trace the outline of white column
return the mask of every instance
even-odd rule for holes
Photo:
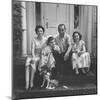
[[[70,33],[70,19],[69,21],[70,17],[70,5],[66,5],[66,13],[67,11],[66,15],[67,13],[66,18],[67,21],[66,24],[67,22],[66,29],[67,27],[66,31],[69,35]]]
[[[86,43],[87,51],[89,51],[91,54],[91,49],[92,35],[92,6],[80,6],[80,14],[79,12],[80,16],[79,24],[81,35],[82,33],[82,38],[85,42]]]
[[[91,46],[92,49],[91,51],[95,57],[96,53],[96,50],[97,46],[96,42],[97,36],[97,16],[96,5],[95,7],[94,5],[93,10],[92,17],[93,15],[92,20],[92,39],[91,44],[92,48]]]
[[[41,3],[41,24],[44,28],[45,26],[45,3]]]
[[[84,32],[83,35],[84,33],[83,37],[84,35],[84,39],[86,46],[86,48],[88,48],[87,43],[88,43],[87,39],[88,41],[88,6],[84,6],[84,17],[83,21],[84,19],[84,24],[83,28]]]
[[[20,9],[22,9],[22,29],[24,29],[24,31],[22,33],[22,56],[26,56],[27,54],[27,40],[26,27],[26,2],[21,2],[21,5],[24,7]]]
[[[35,33],[35,16],[36,18],[35,13],[35,3],[33,2],[26,2],[26,12],[27,26],[27,52],[29,56],[31,53],[31,45],[33,37],[33,36],[37,35]]]
[[[83,31],[85,31],[84,22],[85,21],[84,18],[84,6],[80,6],[79,13],[80,18],[79,23],[80,31],[82,35],[82,39],[85,40],[85,35],[84,37],[85,32]]]
[[[88,47],[88,50],[91,54],[91,44],[92,40],[91,42],[92,36],[92,6],[88,6],[88,40],[87,38],[88,44],[87,43]]]
[[[70,20],[69,25],[70,23],[69,28],[70,26],[69,34],[72,36],[74,29],[74,5],[70,5]]]

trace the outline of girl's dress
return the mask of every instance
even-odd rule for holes
[[[39,71],[41,72],[47,70],[51,71],[51,69],[55,67],[55,60],[53,56],[51,47],[50,46],[46,46],[45,49],[44,47],[41,53],[41,57],[39,63]]]
[[[87,51],[86,53],[85,42],[82,40],[81,39],[77,45],[74,41],[72,44],[72,53],[73,51],[72,56],[72,61],[73,69],[77,68],[75,67],[82,68],[87,68],[85,67],[89,68],[90,66],[90,55]],[[83,51],[84,51],[81,55],[77,54],[82,51]]]

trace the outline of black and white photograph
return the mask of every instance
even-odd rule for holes
[[[97,32],[98,20],[97,16],[98,14],[98,5],[72,4],[65,3],[43,2],[30,1],[18,0],[12,0],[12,56],[12,99],[30,99],[35,98],[58,97],[66,96],[87,95],[96,95],[97,93],[97,42],[98,30]]]

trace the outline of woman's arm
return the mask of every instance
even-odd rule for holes
[[[82,40],[81,49],[78,53],[80,55],[84,53],[85,52],[86,52],[85,42],[83,41]]]
[[[33,57],[34,59],[35,55],[35,41],[33,39],[31,47],[32,58]]]

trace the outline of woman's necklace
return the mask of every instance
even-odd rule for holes
[[[38,37],[37,38],[38,42],[41,44],[42,44],[43,38],[41,37],[42,38]]]
[[[76,41],[75,44],[75,48],[78,48],[79,46],[79,41]]]
[[[75,44],[78,45],[79,45],[79,41],[76,41]]]

